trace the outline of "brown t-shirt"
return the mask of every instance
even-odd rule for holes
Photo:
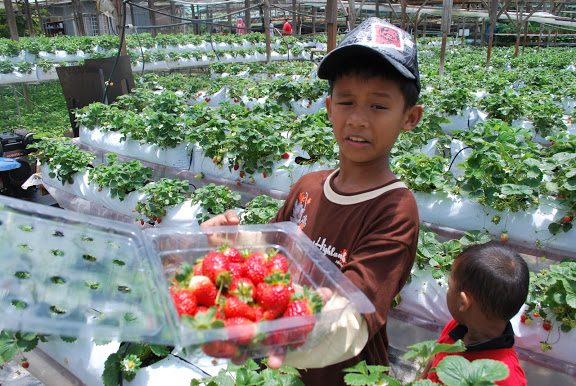
[[[325,255],[341,268],[342,272],[371,300],[376,309],[376,313],[364,315],[368,325],[369,339],[364,349],[360,355],[347,361],[320,369],[302,370],[303,380],[306,385],[334,385],[343,384],[344,374],[342,370],[364,360],[371,365],[388,365],[388,340],[386,330],[386,319],[394,296],[399,293],[409,276],[417,249],[419,222],[417,204],[412,194],[400,180],[394,180],[376,189],[355,194],[344,194],[336,189],[332,180],[339,170],[314,172],[303,176],[291,189],[285,203],[272,222],[291,221],[296,223]]]

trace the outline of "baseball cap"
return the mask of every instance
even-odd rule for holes
[[[421,88],[418,65],[416,44],[409,33],[379,18],[373,17],[367,19],[345,36],[335,49],[327,54],[320,63],[317,74],[320,79],[329,79],[343,61],[359,55],[373,55],[381,58],[388,62],[404,76],[415,81],[419,92]]]

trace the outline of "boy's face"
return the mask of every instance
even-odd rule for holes
[[[383,162],[388,163],[389,154],[401,130],[409,131],[417,125],[422,115],[422,106],[412,106],[405,111],[405,101],[402,93],[396,82],[380,77],[366,78],[353,74],[349,74],[337,79],[334,83],[332,94],[326,98],[326,105],[329,118],[333,126],[334,134],[340,148],[340,157],[353,162],[370,164]]]

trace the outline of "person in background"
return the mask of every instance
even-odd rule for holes
[[[500,361],[507,365],[510,373],[506,379],[495,383],[500,386],[522,386],[528,384],[514,348],[514,334],[510,319],[516,315],[526,301],[529,285],[529,272],[526,262],[515,251],[492,242],[469,247],[456,258],[453,265],[446,297],[447,306],[453,319],[445,327],[439,339],[439,343],[453,344],[460,338],[466,346],[466,352],[449,354],[441,353],[430,359],[419,378],[440,382],[434,369],[440,361],[449,355],[460,355],[470,361],[478,359],[490,359]]]
[[[245,25],[242,18],[240,17],[238,20],[236,29],[236,33],[241,35],[245,35],[246,33]]]
[[[283,31],[283,35],[291,35],[292,33],[292,27],[288,20],[289,19],[285,19],[285,24],[284,24],[282,29]]]

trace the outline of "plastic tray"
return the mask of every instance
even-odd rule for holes
[[[226,329],[195,330],[182,325],[170,296],[169,287],[174,273],[184,261],[192,262],[225,243],[237,248],[248,248],[254,251],[267,251],[273,247],[287,256],[293,282],[311,288],[326,287],[345,299],[341,307],[317,314],[315,330],[304,348],[314,346],[347,308],[362,314],[374,312],[373,304],[313,244],[295,224],[289,223],[231,227],[142,229],[131,225],[0,196],[0,308],[2,312],[0,327],[40,333],[68,336],[86,336],[102,339],[143,342],[187,347],[217,340],[226,340],[229,336]],[[296,328],[304,323],[304,319],[294,317],[258,323],[258,331],[264,333],[285,329]]]

